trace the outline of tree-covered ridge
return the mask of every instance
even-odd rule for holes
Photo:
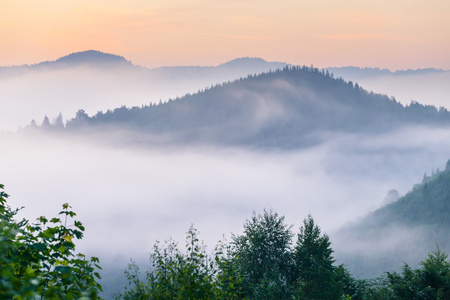
[[[339,261],[344,261],[354,276],[365,278],[372,277],[389,269],[399,270],[404,261],[416,262],[436,245],[448,253],[450,246],[450,160],[444,171],[436,170],[430,177],[425,174],[421,183],[416,185],[405,195],[373,212],[356,222],[349,224],[335,233],[335,237],[340,243],[337,249]],[[350,248],[346,245],[356,245]]]
[[[364,235],[375,236],[379,233],[384,232],[392,228],[409,228],[412,230],[416,229],[420,234],[420,240],[426,245],[437,244],[447,252],[450,246],[450,160],[445,170],[436,172],[430,176],[424,175],[422,183],[416,184],[411,191],[396,201],[385,206],[377,210],[365,218],[359,227],[363,230],[359,234]]]
[[[427,226],[449,230],[450,230],[450,160],[445,170],[441,171],[438,170],[430,176],[424,175],[422,183],[416,184],[411,191],[396,201],[385,206],[379,209],[372,214],[367,222],[375,222],[384,226],[401,225]],[[450,244],[448,240],[446,244]]]
[[[450,113],[444,108],[438,108],[413,102],[409,106],[404,106],[388,96],[368,92],[352,82],[347,82],[340,78],[334,78],[332,74],[312,67],[287,67],[283,69],[265,73],[218,85],[202,91],[155,105],[128,108],[123,107],[98,113],[90,117],[82,110],[77,113],[76,117],[68,121],[66,127],[69,131],[87,127],[100,129],[121,128],[151,135],[164,136],[175,142],[199,142],[229,144],[240,144],[267,147],[299,147],[316,142],[324,132],[361,132],[368,133],[381,132],[407,125],[429,125],[446,126],[450,124]]]

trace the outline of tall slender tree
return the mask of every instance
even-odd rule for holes
[[[303,222],[294,251],[294,271],[292,272],[296,288],[296,296],[300,299],[338,299],[342,296],[342,292],[339,286],[336,282],[335,273],[334,260],[332,256],[331,242],[326,234],[322,234],[319,226],[315,224],[310,214]]]

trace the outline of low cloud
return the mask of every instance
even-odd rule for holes
[[[244,220],[250,217],[253,211],[259,212],[266,208],[272,208],[297,227],[310,212],[321,227],[329,232],[377,208],[383,203],[386,193],[393,188],[404,194],[421,179],[423,172],[442,167],[450,156],[448,132],[428,129],[414,129],[416,143],[398,136],[408,136],[408,131],[369,137],[351,135],[333,136],[325,143],[312,148],[294,151],[254,151],[232,148],[163,146],[150,148],[127,145],[94,142],[90,139],[76,138],[69,135],[59,138],[42,135],[2,135],[3,145],[0,150],[1,164],[0,177],[11,197],[10,204],[14,206],[26,206],[20,215],[33,220],[41,215],[56,216],[62,203],[69,202],[87,228],[84,240],[80,244],[81,250],[102,257],[142,258],[147,256],[155,240],[174,239],[182,242],[186,231],[193,222],[201,233],[201,238],[212,248],[222,236],[241,232]],[[441,136],[433,142],[429,141],[430,133]]]

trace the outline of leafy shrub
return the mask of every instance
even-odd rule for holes
[[[76,215],[68,204],[63,204],[63,210],[59,213],[63,218],[56,217],[49,220],[43,216],[39,217],[36,223],[31,223],[27,220],[16,221],[14,218],[20,209],[12,209],[7,204],[8,194],[0,190],[0,299],[100,299],[99,293],[102,289],[100,284],[96,281],[100,276],[96,269],[101,269],[98,258],[94,257],[88,259],[81,253],[75,255],[75,246],[74,239],[81,239],[85,229],[81,222],[73,220],[73,224],[67,225]],[[0,184],[0,189],[4,190],[4,186]]]

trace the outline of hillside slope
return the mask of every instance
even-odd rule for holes
[[[348,264],[351,271],[356,275],[362,277],[372,277],[391,269],[400,269],[404,262],[415,266],[420,260],[420,256],[424,257],[429,252],[438,246],[445,251],[449,253],[450,247],[450,160],[443,172],[438,171],[431,176],[424,176],[422,183],[416,184],[412,190],[398,200],[386,205],[370,214],[356,223],[351,224],[333,235],[337,243],[337,256]]]
[[[450,160],[445,170],[429,176],[425,175],[422,183],[415,185],[413,189],[398,200],[379,209],[369,216],[365,222],[368,228],[376,224],[382,224],[384,227],[396,225],[402,225],[411,226],[420,225],[432,227],[438,230],[446,228],[450,231]],[[444,242],[450,246],[450,240],[441,240]],[[450,235],[445,238],[450,238]]]
[[[422,105],[415,102],[408,106],[403,106],[392,98],[382,95],[370,93],[358,86],[313,68],[303,67],[285,67],[284,69],[238,80],[220,85],[156,105],[129,108],[123,107],[105,113],[100,112],[89,118],[82,110],[67,125],[68,130],[87,126],[100,128],[112,126],[152,135],[165,136],[170,142],[195,142],[238,145],[249,145],[259,147],[294,148],[313,144],[321,140],[322,136],[332,133],[376,133],[388,131],[403,126],[417,125],[446,126],[450,123],[450,115],[446,109]]]

